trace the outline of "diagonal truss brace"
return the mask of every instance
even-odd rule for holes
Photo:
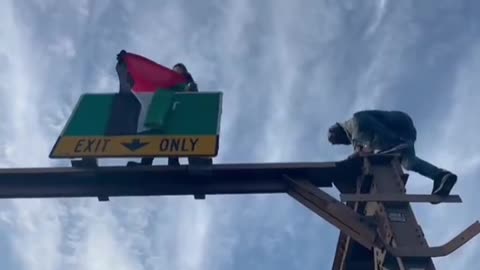
[[[396,257],[440,257],[449,255],[480,233],[480,222],[476,221],[466,229],[446,244],[434,247],[393,247],[384,240],[377,231],[377,225],[370,219],[357,213],[327,193],[316,187],[306,180],[295,180],[285,175],[284,178],[287,182],[289,186],[288,194],[302,204],[314,212],[318,215],[366,248],[370,250],[375,247],[387,251],[392,255]]]
[[[365,217],[362,216],[353,211],[345,205],[341,203],[327,193],[317,188],[313,187],[310,182],[305,180],[297,181],[292,179],[287,176],[283,176],[288,182],[290,188],[288,189],[287,193],[299,202],[333,225],[365,247],[369,249],[373,248],[377,237],[377,234],[374,228],[368,225],[365,221]]]

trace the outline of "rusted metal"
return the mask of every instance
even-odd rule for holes
[[[456,237],[444,245],[435,247],[429,247],[426,241],[421,228],[417,223],[409,202],[461,202],[461,198],[457,195],[442,197],[430,195],[419,195],[405,194],[404,184],[406,179],[403,175],[397,159],[392,159],[390,164],[372,162],[372,167],[368,169],[369,174],[373,175],[373,178],[371,194],[342,194],[343,200],[354,201],[364,201],[368,202],[366,215],[374,215],[378,217],[379,236],[383,245],[383,250],[387,251],[387,255],[395,258],[386,259],[383,253],[381,259],[376,259],[376,263],[383,260],[395,269],[402,269],[406,267],[418,267],[422,269],[435,269],[431,258],[436,257],[447,256],[459,248],[480,233],[480,223],[476,221]]]
[[[372,250],[362,246],[350,237],[341,231],[340,232],[332,268],[334,270],[355,269],[354,266],[359,264],[366,265],[370,265],[370,267],[364,269],[370,269],[374,267],[373,256]],[[343,185],[344,189],[342,190],[350,192],[352,190],[356,192],[356,194],[363,194],[370,193],[371,184],[373,178],[369,171],[368,165],[369,165],[368,160],[363,160],[357,164],[362,167],[363,175],[358,176],[355,182],[352,181],[346,182],[353,186],[346,188],[346,184]],[[365,217],[368,218],[365,214],[365,202],[347,202],[346,205],[356,213]]]
[[[459,195],[441,196],[436,195],[414,194],[397,194],[393,193],[391,194],[340,194],[340,200],[343,202],[351,201],[366,202],[420,202],[455,203],[461,203],[462,201]]]
[[[406,194],[405,185],[408,176],[403,173],[397,157],[366,156],[362,164],[364,175],[357,178],[356,193],[340,194],[341,200],[346,201],[346,206],[357,214],[369,219],[376,231],[377,236],[371,248],[360,248],[357,240],[347,233],[341,231],[332,268],[336,270],[345,270],[360,269],[356,267],[362,264],[363,269],[375,269],[379,270],[392,269],[412,269],[435,270],[432,257],[445,256],[456,250],[461,246],[480,233],[480,225],[477,221],[459,235],[445,245],[437,247],[429,247],[420,226],[417,222],[409,202],[461,202],[460,196],[456,195],[441,198],[437,196],[427,195],[418,195]],[[344,191],[353,189],[342,186]]]
[[[343,256],[344,260],[342,261],[341,266],[345,269],[355,269],[355,265],[362,264],[369,264],[373,269],[374,265],[374,261],[371,259],[374,257],[373,250],[370,249],[368,250],[362,247],[355,241],[349,237],[348,238],[345,249],[347,252],[346,256]],[[370,168],[370,162],[367,158],[363,158],[362,163],[363,164],[362,169],[363,175],[357,178],[356,190],[356,194],[367,194],[371,192],[372,183],[373,177],[372,172]],[[368,218],[372,217],[367,215],[367,204],[364,202],[355,202],[353,210],[357,213]]]
[[[354,239],[366,248],[371,249],[376,239],[376,234],[375,230],[369,227],[361,215],[359,215],[327,193],[319,189],[307,181],[297,181],[287,176],[284,176],[291,186],[288,192],[289,195],[327,221],[338,228],[343,232]]]
[[[385,246],[386,250],[394,256],[399,257],[439,257],[446,256],[452,253],[479,234],[480,234],[480,224],[477,220],[454,238],[447,243],[443,245],[435,247],[395,247],[391,247]]]
[[[408,269],[421,266],[426,270],[434,270],[435,268],[431,257],[425,256],[407,257],[399,256],[394,252],[398,248],[404,248],[410,250],[409,255],[413,255],[416,251],[421,250],[428,249],[428,245],[421,229],[417,222],[409,202],[367,202],[371,206],[370,213],[377,217],[379,230],[379,237],[384,244],[383,249],[387,251],[383,263],[383,267],[395,269]],[[377,159],[372,159],[370,169],[373,177],[371,194],[396,194],[405,195],[405,188],[401,170],[397,158],[393,158],[388,162],[380,161]]]

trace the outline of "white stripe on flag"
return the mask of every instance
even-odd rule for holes
[[[138,121],[137,132],[142,132],[147,130],[149,129],[144,126],[147,115],[148,109],[152,100],[154,93],[155,92],[133,92],[136,97],[141,105],[141,108]]]

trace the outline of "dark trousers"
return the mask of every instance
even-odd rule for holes
[[[401,163],[405,170],[413,171],[421,175],[434,180],[444,175],[447,171],[441,168],[439,168],[432,164],[416,156],[415,150],[413,145],[411,145],[405,149],[398,151],[401,156]]]

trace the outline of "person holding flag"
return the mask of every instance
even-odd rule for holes
[[[198,92],[198,88],[197,85],[192,76],[187,69],[183,63],[178,63],[173,66],[173,71],[174,71],[181,75],[185,78],[187,84],[185,87],[185,91],[190,92]]]
[[[156,127],[148,122],[148,115],[154,108],[150,108],[155,97],[155,95],[159,95],[158,91],[163,91],[174,92],[179,91],[198,92],[198,87],[192,76],[183,63],[178,63],[174,65],[172,69],[167,68],[139,55],[128,53],[123,49],[117,56],[117,62],[116,69],[119,80],[119,93],[127,96],[133,94],[140,104],[140,112],[138,116],[132,114],[132,117],[137,117],[138,121],[137,129],[137,133],[147,133]],[[212,164],[212,158],[189,158],[189,164]],[[154,158],[142,158],[140,163],[134,162],[128,162],[126,166],[145,165],[152,165]],[[168,158],[168,165],[180,165],[178,157]]]

